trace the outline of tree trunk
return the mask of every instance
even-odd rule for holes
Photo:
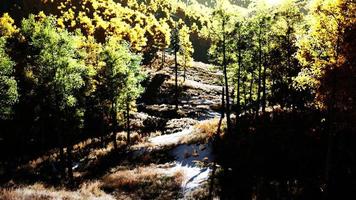
[[[117,144],[116,138],[117,124],[117,120],[116,105],[115,103],[112,103],[111,115],[112,121],[112,139],[114,147],[114,149],[117,149],[118,145]]]
[[[251,115],[253,111],[253,105],[252,107],[253,103],[252,93],[253,87],[253,80],[254,78],[253,73],[252,71],[252,76],[250,82],[249,94],[250,108],[249,108]]]
[[[241,109],[240,100],[241,102],[241,95],[240,91],[241,83],[240,78],[241,80],[241,67],[239,67],[238,72],[237,87],[237,100],[236,104],[237,108],[236,107],[237,111],[236,109],[237,116],[236,114],[237,117],[240,113]]]
[[[231,100],[231,105],[236,105],[235,102],[235,89],[236,88],[232,87],[231,98],[230,96]],[[237,96],[237,95],[236,94],[236,96]]]
[[[65,169],[65,162],[64,149],[62,145],[62,142],[59,142],[59,146],[60,158],[60,168],[59,166],[60,170],[59,168],[61,175],[61,179],[64,180],[66,176]]]
[[[268,63],[268,56],[266,53],[264,56],[264,61],[265,65],[263,69],[263,81],[262,85],[263,83],[262,90],[263,90],[262,93],[262,113],[265,113],[266,106],[267,100],[267,96],[266,98],[267,93],[266,88],[267,70],[267,66],[269,66]],[[267,52],[269,52],[269,43],[267,40]]]
[[[131,132],[130,127],[130,105],[129,98],[127,98],[126,103],[126,120],[127,136],[127,144],[129,147],[130,143],[130,130]]]
[[[165,62],[165,50],[163,47],[162,52],[162,62],[161,66],[163,69]]]
[[[262,113],[265,113],[266,105],[266,73],[267,67],[265,66],[263,70],[263,82],[262,85],[263,83],[262,91],[263,89],[262,94]]]
[[[104,136],[102,135],[100,135],[101,145],[103,149],[105,146]],[[103,133],[102,132],[102,134],[103,134]]]
[[[231,128],[230,111],[230,102],[228,82],[227,71],[226,53],[226,41],[225,24],[225,19],[223,19],[222,27],[223,31],[223,69],[225,86],[226,106],[227,127],[227,131],[229,135],[231,132]]]
[[[73,170],[72,169],[73,164],[72,161],[72,152],[73,148],[71,144],[70,143],[67,147],[67,162],[68,172],[68,176],[70,188],[73,188],[74,186]]]
[[[224,85],[222,88],[222,96],[221,100],[222,104],[221,109],[221,115],[219,121],[216,135],[214,136],[215,140],[213,143],[217,141],[216,140],[219,136],[220,138],[221,128],[222,123],[224,116],[224,108],[225,104],[224,97],[225,97],[224,92]],[[213,164],[212,168],[212,173],[210,178],[209,193],[209,198],[207,199],[213,199],[213,191],[214,183],[216,168],[216,161],[214,161]]]
[[[241,85],[240,87],[241,74],[242,60],[241,50],[239,47],[238,52],[238,65],[237,82],[237,94],[236,111],[236,123],[237,125],[239,114],[240,116],[241,109],[240,100],[241,98],[240,89]]]
[[[246,109],[247,101],[247,95],[246,88],[246,84],[243,84],[243,88],[244,98],[244,112],[246,112],[247,108]]]
[[[218,125],[217,133],[217,137],[219,137],[221,132],[221,127],[222,123],[225,113],[225,101],[224,97],[225,99],[224,85],[222,88],[222,96],[221,103],[222,101],[221,111],[221,115]]]
[[[259,54],[258,63],[258,87],[257,94],[256,111],[256,117],[258,116],[259,108],[260,110],[261,90],[261,82],[262,64],[262,48],[261,29],[262,23],[261,21],[259,28],[259,46],[258,50]]]
[[[64,153],[63,140],[62,136],[59,131],[58,128],[58,123],[56,128],[55,129],[57,136],[59,148],[59,160],[60,158],[59,163],[60,163],[59,168],[61,175],[61,179],[64,180],[66,176],[65,167],[66,166],[65,163],[65,157]]]
[[[275,90],[274,92],[275,85],[275,81],[273,77],[273,73],[271,76],[272,76],[271,80],[272,78],[271,94],[272,100],[272,106],[271,104],[272,108],[272,112],[274,112],[274,106],[275,106],[277,102],[275,100],[275,96],[274,98],[275,94]]]
[[[174,52],[175,60],[175,109],[178,110],[178,70],[177,55],[177,49],[176,47]]]
[[[185,58],[184,68],[183,77],[183,82],[185,82],[186,78],[186,71],[187,63]]]
[[[104,138],[104,136],[106,133],[104,123],[105,125],[104,119],[103,121],[104,117],[103,115],[102,118],[100,120],[100,138],[102,147],[103,149],[106,145]]]
[[[332,169],[333,156],[334,142],[335,133],[334,132],[334,127],[336,127],[336,125],[334,125],[335,121],[335,116],[337,107],[334,106],[337,104],[335,92],[336,92],[337,79],[335,71],[332,74],[332,78],[330,79],[334,82],[331,83],[330,93],[331,95],[327,102],[327,111],[326,130],[328,134],[328,143],[326,159],[325,170],[325,179],[327,186],[325,192],[326,197],[330,199],[332,198],[330,194],[333,189],[333,181],[330,177],[330,173]],[[336,61],[335,68],[337,68],[339,64],[338,63],[338,59],[340,51],[339,46],[340,46],[341,34],[341,29],[339,23],[338,24],[338,35],[337,42],[335,48],[335,55]]]
[[[241,98],[240,89],[241,76],[242,58],[241,42],[241,38],[240,25],[238,28],[238,64],[237,81],[237,94],[236,111],[236,123],[237,125],[239,115],[241,111],[241,107],[240,102]]]

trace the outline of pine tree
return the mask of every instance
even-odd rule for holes
[[[82,60],[78,59],[78,51],[77,38],[73,35],[62,29],[56,27],[57,20],[51,16],[47,16],[42,13],[37,16],[31,15],[28,19],[24,19],[21,26],[21,33],[24,37],[29,47],[27,71],[31,71],[31,78],[34,84],[33,89],[36,95],[37,103],[40,109],[38,115],[43,117],[51,123],[58,139],[58,143],[60,150],[62,166],[62,174],[64,178],[66,162],[63,149],[66,141],[68,150],[72,149],[71,138],[73,138],[73,134],[77,132],[82,123],[84,108],[80,101],[82,88],[85,86],[85,77],[88,76],[88,70]],[[71,151],[68,151],[68,175],[71,182],[73,181],[71,170]]]
[[[15,79],[14,72],[14,63],[8,55],[7,56],[6,49],[6,38],[2,37],[0,37],[0,118],[9,118],[13,113],[13,106],[17,103],[19,94],[18,95],[17,83]]]

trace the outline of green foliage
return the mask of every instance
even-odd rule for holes
[[[110,110],[116,113],[123,113],[126,108],[126,103],[130,104],[135,102],[136,98],[144,91],[140,84],[144,77],[140,67],[141,57],[135,54],[131,53],[127,44],[122,44],[117,38],[111,37],[106,42],[100,55],[101,65],[102,65],[100,70],[101,78],[100,82],[101,86],[99,92],[103,94],[108,101],[107,105],[110,107]]]
[[[129,43],[132,51],[143,53],[146,58],[146,61],[149,62],[155,52],[162,47],[165,47],[169,42],[169,30],[167,30],[166,21],[158,21],[154,15],[150,14],[145,14],[138,9],[132,9],[112,0],[106,1],[97,0],[93,1],[85,0],[78,1],[66,0],[59,0],[61,1],[42,2],[46,11],[58,15],[58,24],[63,28],[73,31],[76,29],[80,29],[85,36],[94,36],[98,42],[105,42],[108,37],[114,36]],[[54,7],[57,9],[52,10],[50,9]]]
[[[192,43],[190,40],[190,31],[188,27],[184,25],[183,26],[179,31],[179,36],[180,47],[178,53],[179,56],[181,57],[180,62],[181,62],[180,66],[183,66],[185,72],[191,65],[192,60],[193,61],[192,55],[193,56],[194,51]]]
[[[11,116],[13,109],[12,109],[15,103],[16,104],[18,100],[19,96],[17,87],[17,83],[15,79],[13,66],[14,68],[14,63],[8,55],[7,55],[5,47],[6,39],[2,37],[0,37],[0,118],[7,118]]]
[[[248,9],[236,8],[227,1],[217,1],[215,9],[211,16],[212,20],[204,35],[212,40],[212,44],[209,51],[212,61],[220,66],[223,61],[223,42],[225,39],[226,60],[228,67],[228,73],[230,84],[234,85],[235,99],[239,105],[243,105],[247,108],[255,104],[260,104],[266,107],[267,101],[272,105],[280,104],[282,107],[288,105],[300,106],[309,99],[308,90],[298,91],[293,86],[293,80],[300,71],[299,63],[294,56],[297,50],[296,42],[298,30],[302,28],[301,24],[303,4],[293,0],[289,0],[283,2],[277,6],[269,6],[263,2],[255,1],[250,4]]]
[[[4,13],[2,17],[0,19],[0,36],[9,37],[11,36],[18,31],[15,25],[14,24],[14,20],[10,17],[8,13]]]
[[[54,109],[60,111],[76,106],[78,99],[78,93],[85,84],[84,77],[88,75],[88,71],[82,60],[78,59],[77,44],[77,38],[63,29],[56,28],[56,21],[54,17],[44,17],[36,20],[34,15],[32,15],[27,19],[23,20],[21,32],[25,37],[33,52],[28,52],[34,61],[34,65],[29,67],[32,72],[32,77],[35,83],[36,90],[47,93],[44,101],[51,104]]]
[[[144,91],[140,83],[144,77],[140,67],[141,57],[131,52],[128,45],[124,43],[124,44],[115,37],[110,37],[103,46],[103,48],[99,55],[99,66],[97,79],[98,83],[97,89],[95,93],[95,98],[97,98],[96,108],[102,112],[102,116],[111,116],[111,120],[114,120],[113,123],[117,123],[117,116],[122,119],[128,105],[130,110],[139,95]]]
[[[351,40],[344,36],[353,33],[356,22],[355,12],[356,14],[356,5],[354,1],[342,0],[335,1],[329,0],[313,0],[308,5],[309,11],[305,21],[307,29],[299,34],[297,58],[303,67],[302,71],[295,80],[296,86],[301,89],[308,88],[312,89],[316,94],[316,103],[323,108],[327,107],[337,97],[345,99],[343,105],[348,104],[348,97],[343,97],[347,94],[351,95],[354,89],[343,86],[340,89],[336,79],[338,71],[344,74],[343,82],[349,79],[350,83],[345,85],[352,85],[351,81],[348,77],[352,76],[352,70],[346,71],[352,64],[352,56],[348,52],[354,51],[350,47],[354,46]],[[339,95],[335,95],[337,91],[341,91]]]

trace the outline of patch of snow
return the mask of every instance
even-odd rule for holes
[[[193,130],[193,128],[192,126],[188,128],[176,133],[165,135],[163,135],[151,138],[149,140],[150,143],[156,146],[166,146],[176,144],[178,144],[182,138],[191,134]]]
[[[184,196],[187,196],[190,192],[199,187],[203,184],[209,180],[210,172],[211,174],[211,169],[209,168],[203,168],[195,166],[185,165],[183,165],[180,163],[175,162],[173,166],[168,168],[165,168],[162,172],[167,175],[171,176],[177,173],[182,173],[183,175],[183,179],[181,187],[182,187],[182,192]]]
[[[205,182],[209,180],[209,177],[211,170],[210,168],[205,168],[193,167],[183,166],[180,168],[184,169],[183,171],[185,178],[182,184],[183,186],[183,194],[186,194],[191,191],[202,185]]]
[[[137,112],[136,115],[137,118],[142,119],[146,119],[150,116],[146,113],[140,112]]]
[[[210,110],[206,110],[208,111],[205,111],[203,115],[198,118],[198,121],[202,121],[209,120],[215,118],[220,118],[221,114],[221,113]]]
[[[202,99],[201,102],[201,104],[208,105],[214,104],[215,102],[211,100],[206,99]]]
[[[163,146],[174,145],[178,145],[170,151],[170,154],[175,157],[175,161],[171,163],[169,167],[157,168],[160,172],[167,175],[172,176],[179,172],[183,174],[182,189],[184,198],[191,192],[200,187],[209,180],[211,169],[207,167],[203,167],[197,166],[196,161],[205,162],[211,162],[214,158],[212,152],[212,143],[210,142],[206,144],[179,144],[181,139],[193,133],[194,126],[190,126],[189,128],[176,133],[154,137],[149,139],[149,142],[153,145],[158,147]],[[208,113],[213,117],[217,116],[220,114],[215,112]],[[144,149],[140,149],[137,153],[143,153]]]
[[[76,170],[78,168],[80,163],[76,162],[73,162],[72,170]]]
[[[207,92],[213,91],[218,92],[220,92],[222,87],[221,86],[205,84],[197,81],[191,80],[186,80],[184,84],[187,86],[198,89],[200,89]]]
[[[214,158],[212,152],[212,145],[210,142],[206,144],[193,144],[189,145],[185,144],[180,145],[170,151],[170,154],[174,156],[176,160],[175,166],[170,169],[172,171],[179,171],[183,173],[182,189],[184,196],[188,195],[192,191],[200,186],[209,180],[210,172],[211,174],[211,169],[207,167],[201,167],[197,166],[195,161],[207,162],[211,162]]]
[[[212,146],[211,142],[207,144],[183,144],[176,147],[170,151],[170,154],[174,156],[175,157],[177,162],[183,165],[193,166],[195,165],[195,161],[200,161],[209,162],[213,161]]]
[[[219,117],[220,119],[221,113],[213,111],[209,111],[211,110],[207,111],[208,116],[211,118]]]

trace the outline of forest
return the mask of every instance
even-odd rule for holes
[[[356,125],[356,1],[352,0],[2,0],[0,4],[0,199],[8,200],[47,199],[91,200],[132,199],[220,199],[279,200],[356,199]]]

